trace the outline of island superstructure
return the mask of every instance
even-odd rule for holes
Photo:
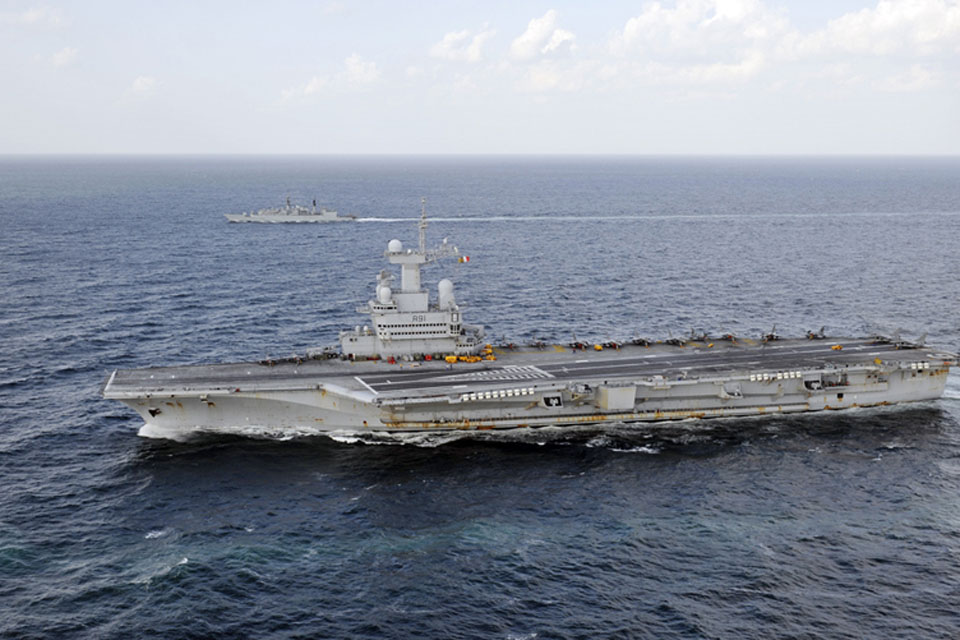
[[[942,395],[950,368],[957,364],[957,355],[940,349],[884,338],[831,338],[812,333],[807,339],[780,339],[772,334],[757,340],[733,337],[662,341],[632,340],[624,343],[514,346],[486,344],[483,326],[465,323],[451,280],[440,279],[434,303],[421,281],[421,267],[444,258],[466,259],[446,239],[435,249],[426,248],[427,215],[421,210],[418,247],[408,249],[398,240],[390,240],[384,257],[402,271],[398,290],[395,275],[386,269],[377,276],[374,297],[356,311],[370,316],[369,323],[340,333],[339,347],[312,351],[302,357],[255,362],[113,370],[103,385],[102,396],[128,404],[151,426],[167,432],[267,430],[295,434],[329,431],[417,431],[491,429],[588,424],[598,426],[684,419],[819,411],[933,400]]]
[[[445,257],[459,257],[459,250],[445,240],[435,249],[427,250],[425,234],[427,225],[424,201],[419,222],[419,244],[416,250],[404,249],[402,242],[396,239],[389,242],[385,256],[390,263],[401,266],[401,288],[394,292],[395,276],[385,269],[377,277],[375,297],[357,311],[371,316],[371,325],[340,332],[340,352],[350,359],[403,357],[420,358],[433,354],[464,355],[477,353],[483,343],[484,331],[482,326],[463,323],[460,310],[455,301],[453,282],[448,279],[439,280],[437,303],[431,307],[428,293],[421,285],[421,267]]]

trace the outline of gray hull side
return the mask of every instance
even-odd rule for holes
[[[333,223],[355,221],[354,217],[339,216],[333,217],[312,216],[304,215],[279,215],[261,216],[251,215],[245,216],[241,214],[224,214],[227,220],[232,223],[261,223],[272,224],[291,223],[295,224],[318,223]]]
[[[332,431],[418,431],[492,429],[557,425],[606,425],[622,423],[823,411],[931,400],[942,396],[950,366],[956,362],[925,350],[901,352],[888,350],[879,364],[871,359],[875,353],[841,362],[824,361],[817,367],[756,373],[743,370],[720,372],[704,369],[701,375],[663,376],[609,375],[616,363],[630,358],[597,360],[598,366],[588,371],[605,372],[603,378],[559,374],[569,366],[513,367],[453,370],[388,368],[384,365],[352,365],[348,363],[297,367],[297,377],[280,368],[257,368],[255,364],[131,371],[113,375],[105,385],[104,396],[120,400],[137,411],[148,425],[167,431],[244,431],[250,429],[295,434]],[[676,361],[680,356],[664,352],[663,357]],[[146,388],[144,380],[163,380]],[[360,375],[341,375],[342,368]]]

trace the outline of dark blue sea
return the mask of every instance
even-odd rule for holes
[[[799,335],[824,327],[827,334],[897,334],[955,351],[960,347],[960,158],[931,158],[1,157],[0,179],[0,637],[29,638],[954,638],[960,631],[960,375],[953,373],[943,400],[911,406],[819,415],[619,427],[607,431],[542,429],[483,435],[375,438],[206,435],[180,442],[138,436],[142,422],[132,411],[97,394],[112,368],[283,357],[334,342],[340,328],[363,324],[354,307],[370,298],[388,240],[415,242],[421,196],[427,198],[430,243],[448,237],[472,260],[429,267],[423,276],[432,289],[441,277],[453,278],[468,321],[485,324],[493,339],[515,341],[684,336],[690,332]],[[288,197],[358,215],[359,223],[338,225],[230,225],[222,214],[279,205]]]

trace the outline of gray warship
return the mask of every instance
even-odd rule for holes
[[[315,199],[311,207],[291,203],[289,196],[284,207],[268,208],[252,212],[245,212],[238,214],[224,214],[227,220],[232,223],[266,223],[270,224],[285,223],[326,223],[355,221],[357,216],[349,215],[340,215],[335,211],[322,206],[318,207]]]
[[[950,368],[958,363],[956,353],[889,338],[828,338],[820,331],[804,338],[782,339],[772,333],[755,340],[730,335],[711,339],[705,335],[656,342],[638,339],[623,342],[515,345],[493,345],[486,341],[484,327],[465,322],[450,279],[439,280],[435,302],[421,283],[421,267],[444,258],[467,259],[445,239],[436,249],[426,247],[427,218],[421,209],[418,247],[406,248],[398,239],[388,242],[385,260],[400,267],[399,289],[393,272],[384,269],[377,277],[374,297],[356,310],[371,317],[365,325],[339,332],[339,346],[309,351],[302,357],[239,363],[113,370],[100,389],[103,397],[121,401],[137,412],[153,433],[168,434],[210,431],[246,433],[253,431],[300,435],[322,432],[407,432],[587,425],[602,426],[692,419],[839,410],[937,399],[942,395]]]

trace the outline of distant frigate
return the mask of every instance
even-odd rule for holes
[[[356,221],[356,217],[352,215],[339,215],[335,210],[331,210],[324,207],[318,207],[314,199],[312,208],[291,203],[288,197],[284,207],[262,209],[254,212],[246,212],[238,214],[224,214],[228,221],[234,223],[324,223]]]

